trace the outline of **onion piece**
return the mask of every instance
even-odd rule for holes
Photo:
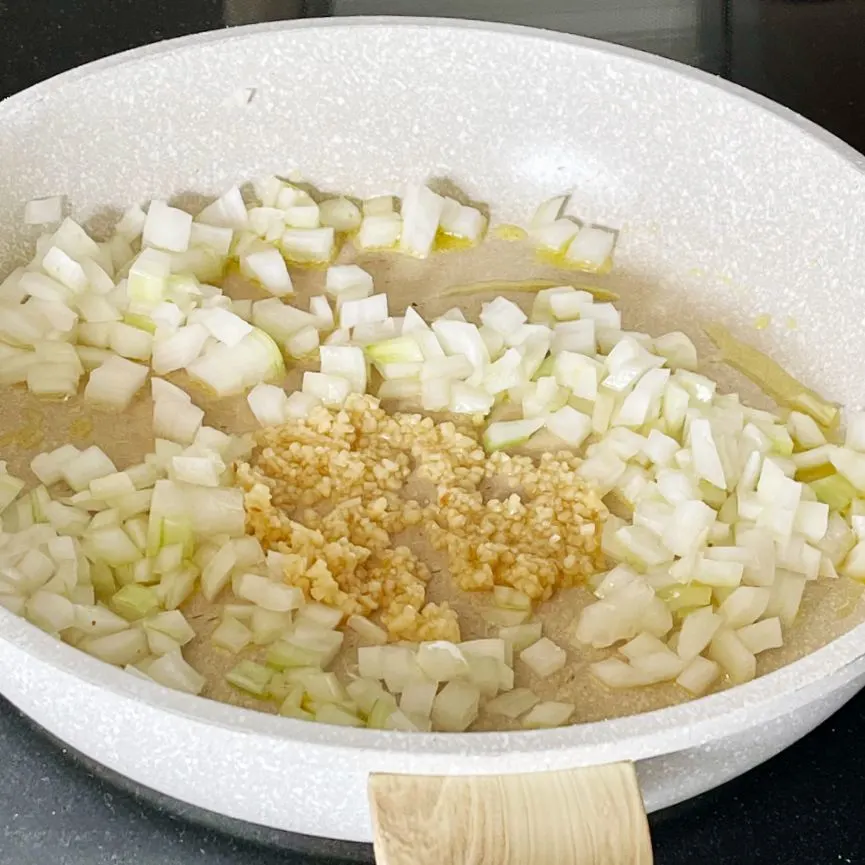
[[[726,626],[731,629],[736,630],[756,622],[765,612],[771,597],[771,591],[764,587],[741,586],[735,588],[719,607],[718,613],[725,621]]]
[[[161,400],[154,403],[153,412],[153,434],[160,438],[186,445],[192,444],[204,418],[204,411],[191,403],[183,403],[173,400]]]
[[[165,686],[188,693],[196,695],[200,694],[206,683],[206,679],[184,660],[180,651],[176,650],[164,654],[148,665],[147,674],[151,679]]]
[[[722,674],[721,666],[717,663],[701,656],[697,656],[691,660],[689,664],[676,679],[676,683],[685,689],[693,696],[702,696]]]
[[[120,357],[112,357],[92,372],[84,393],[84,399],[100,407],[120,411],[129,407],[135,395],[145,383],[148,373],[148,368]]]
[[[314,327],[317,322],[314,315],[284,303],[276,298],[271,298],[267,300],[261,300],[252,305],[252,323],[275,339],[283,342],[296,333],[306,327]]]
[[[92,480],[116,473],[117,469],[109,457],[99,448],[94,445],[82,451],[78,452],[59,469],[63,479],[73,490],[80,491],[88,488]]]
[[[26,486],[26,482],[9,474],[5,470],[5,462],[0,465],[3,470],[0,474],[0,514],[8,508]]]
[[[288,355],[293,358],[301,358],[311,354],[318,349],[320,340],[317,327],[309,326],[298,331],[289,338],[285,344],[285,348]]]
[[[783,647],[783,638],[780,618],[773,617],[748,625],[737,630],[737,635],[745,647],[755,655],[767,650]]]
[[[445,205],[445,199],[438,195],[422,184],[408,186],[405,192],[402,203],[402,231],[399,242],[400,250],[420,258],[426,258],[431,251]]]
[[[580,225],[567,218],[562,218],[530,229],[529,236],[537,246],[555,253],[563,253],[580,231]]]
[[[483,305],[479,316],[482,323],[503,335],[511,334],[527,321],[527,317],[521,308],[506,298],[499,296],[492,301]]]
[[[302,590],[297,587],[273,582],[268,578],[252,573],[244,573],[233,580],[234,595],[273,612],[285,612],[297,609],[303,604],[303,597]]]
[[[267,291],[277,297],[281,297],[294,293],[293,285],[286,266],[285,261],[279,251],[272,247],[262,249],[255,249],[242,256],[240,260],[241,272],[245,275],[254,279]]]
[[[287,411],[288,396],[282,388],[271,385],[260,383],[253,388],[247,396],[249,406],[256,419],[263,427],[276,426],[284,423],[288,416]]]
[[[134,583],[130,583],[121,587],[111,599],[110,604],[114,611],[128,621],[134,621],[142,619],[154,612],[159,606],[158,594],[155,587],[139,585]],[[116,528],[115,532],[122,531]],[[109,563],[112,561],[106,558]]]
[[[410,683],[403,689],[399,703],[400,710],[408,716],[417,716],[425,718],[429,718],[432,712],[437,690],[437,686],[435,682],[418,681]]]
[[[446,353],[450,355],[465,355],[475,369],[481,369],[490,362],[489,352],[476,326],[467,322],[451,320],[442,317],[435,321],[432,326],[433,330]]]
[[[610,657],[603,660],[589,665],[589,671],[592,675],[606,686],[614,689],[639,687],[647,684],[647,677],[642,673],[636,670],[627,663],[615,657]]]
[[[541,701],[532,691],[524,687],[503,693],[486,703],[484,707],[485,711],[490,714],[500,715],[513,720],[527,713]]]
[[[327,263],[334,257],[335,243],[334,229],[330,227],[322,228],[289,228],[281,237],[281,247],[288,260],[300,263]]]
[[[283,219],[286,227],[290,228],[311,229],[319,228],[320,222],[319,217],[320,213],[318,205],[313,200],[306,200],[282,209]]]
[[[201,592],[208,601],[213,601],[229,581],[232,569],[236,566],[236,557],[234,545],[230,544],[223,544],[202,570],[201,579]],[[153,511],[151,511],[151,521],[153,517]]]
[[[209,225],[237,229],[244,229],[248,222],[247,211],[240,191],[237,187],[233,187],[205,208],[195,217],[195,221]]]
[[[709,529],[715,521],[717,515],[715,511],[703,502],[698,500],[678,502],[667,527],[662,534],[663,543],[669,550],[678,556],[683,557],[693,554],[705,544]]]
[[[320,399],[312,394],[296,391],[289,396],[285,405],[285,418],[301,418],[308,417],[313,409],[322,404]]]
[[[111,326],[109,334],[109,349],[122,357],[131,359],[144,361],[149,360],[152,354],[153,338],[151,334],[120,321],[114,321]]]
[[[493,604],[504,609],[511,609],[527,611],[531,609],[531,600],[529,596],[520,591],[507,586],[493,586]]]
[[[341,376],[312,372],[304,372],[302,387],[303,393],[318,398],[325,406],[342,406],[353,389],[352,382]]]
[[[783,626],[788,627],[793,624],[800,606],[806,582],[805,578],[795,574],[780,571],[775,574],[775,579],[771,587],[771,596],[764,613],[766,618],[778,617]]]
[[[365,393],[367,386],[367,364],[363,349],[356,346],[321,346],[320,353],[321,373],[330,376],[338,376],[348,380],[351,385],[352,392]]]
[[[696,348],[688,336],[680,332],[671,332],[654,339],[653,344],[654,351],[665,358],[668,366],[672,369],[696,370],[698,362]]]
[[[245,659],[226,674],[225,679],[232,685],[255,696],[264,697],[273,674],[273,671],[262,665]]]
[[[29,201],[25,205],[23,222],[27,225],[46,225],[60,222],[63,218],[64,196],[53,196]]]
[[[284,640],[278,640],[270,645],[267,657],[268,665],[279,670],[306,669],[320,669],[325,665],[326,659],[324,653],[320,650],[299,646]]]
[[[357,230],[361,223],[361,211],[353,201],[343,197],[339,197],[322,201],[319,206],[319,218],[322,225],[331,227],[340,232],[348,232]]]
[[[314,720],[319,723],[331,724],[342,726],[363,727],[365,726],[362,720],[343,708],[330,703],[325,703],[317,709],[314,716]]]
[[[131,628],[122,632],[96,637],[88,637],[78,643],[78,648],[106,662],[119,666],[123,666],[141,661],[148,654],[148,647],[146,637],[142,630],[135,628]]]
[[[192,223],[192,216],[182,210],[171,207],[164,201],[155,200],[150,203],[142,232],[142,244],[174,252],[185,252],[189,245]]]
[[[165,651],[156,651],[153,646],[152,638],[154,634],[160,634],[169,638],[179,646],[187,645],[195,636],[195,632],[186,620],[183,614],[178,609],[159,613],[145,620],[144,625],[145,632],[154,654],[165,654]]]
[[[27,601],[25,607],[25,615],[27,619],[38,627],[50,633],[58,633],[65,630],[73,625],[75,621],[74,605],[65,597],[45,591],[36,591]]]
[[[229,616],[224,616],[220,624],[211,635],[211,640],[214,645],[236,654],[248,645],[252,639],[252,633],[250,629],[236,618]]]
[[[480,693],[476,686],[466,682],[456,680],[447,683],[435,698],[431,716],[434,728],[446,732],[464,732],[478,716]]]
[[[163,607],[168,610],[177,608],[187,599],[194,589],[198,574],[198,570],[191,566],[186,566],[163,576],[157,588],[157,594]]]
[[[362,204],[362,211],[364,216],[380,216],[394,213],[394,197],[390,195],[383,195],[365,199]]]
[[[418,667],[433,682],[446,682],[466,675],[468,671],[468,665],[461,651],[455,644],[446,641],[422,642],[418,649],[416,659]]]
[[[393,248],[400,241],[402,230],[402,220],[399,214],[393,213],[382,213],[380,214],[364,215],[359,231],[354,241],[358,249],[365,250],[380,250]]]
[[[376,323],[386,321],[388,317],[388,299],[385,293],[354,300],[346,300],[339,308],[340,328],[350,328],[360,324]]]
[[[491,409],[494,401],[493,397],[481,388],[473,387],[461,382],[452,382],[450,389],[450,401],[448,407],[451,412],[458,414],[487,414]]]
[[[731,630],[723,629],[717,632],[710,645],[708,651],[709,658],[724,668],[733,684],[741,684],[754,678],[756,674],[756,658],[744,645],[735,632]]]
[[[292,622],[292,614],[288,612],[278,612],[267,610],[257,606],[249,605],[251,611],[248,615],[248,620],[252,635],[252,641],[257,645],[269,645],[289,633]],[[229,606],[225,605],[226,612]]]
[[[720,627],[724,624],[725,617],[716,614],[710,605],[696,610],[685,617],[683,621],[677,648],[677,652],[682,659],[689,661],[701,654],[711,641]]]
[[[90,636],[103,636],[120,632],[129,628],[129,622],[106,607],[100,604],[96,605],[79,605],[75,605],[74,626]]]
[[[313,601],[304,604],[300,609],[295,620],[296,626],[306,625],[328,629],[336,629],[341,622],[343,615],[341,610]]]
[[[199,356],[208,338],[209,334],[206,328],[199,324],[192,324],[180,328],[169,336],[155,339],[153,346],[152,361],[153,371],[161,375],[187,367]]]
[[[198,311],[195,315],[195,322],[202,324],[213,337],[229,347],[234,347],[245,337],[252,333],[254,327],[230,311],[219,308],[211,308]]]
[[[315,654],[318,658],[319,666],[324,667],[331,663],[336,656],[343,643],[343,633],[336,631],[300,622],[294,629],[292,633],[287,639],[287,644],[303,651]]]
[[[536,228],[554,222],[560,215],[568,199],[567,195],[552,198],[542,203],[536,210],[530,222],[530,228]]]
[[[579,447],[592,432],[592,418],[580,412],[570,406],[566,405],[549,415],[546,420],[546,426],[548,430],[574,448]]]
[[[508,610],[496,608],[489,608],[483,610],[481,614],[485,621],[492,626],[503,628],[515,627],[523,624],[530,615],[530,611],[526,610]]]
[[[316,321],[315,327],[319,330],[331,330],[334,326],[334,318],[333,311],[327,298],[323,295],[310,297],[310,313],[315,317]]]
[[[473,365],[465,355],[459,354],[435,359],[427,359],[421,370],[421,381],[427,381],[437,379],[464,379],[470,376],[474,370]]]
[[[370,344],[365,347],[366,354],[374,362],[379,364],[420,363],[424,361],[424,356],[417,342],[409,336],[401,336]]]
[[[536,642],[521,651],[519,657],[532,671],[536,675],[543,678],[551,675],[564,667],[567,657],[566,652],[546,637],[543,637]]]
[[[695,471],[698,477],[704,479],[720,489],[727,489],[727,483],[716,443],[710,423],[706,418],[695,418],[691,423],[689,432]]]
[[[387,633],[381,628],[364,617],[356,615],[351,615],[347,622],[347,627],[355,632],[362,645],[373,646],[387,644]]]
[[[473,243],[479,242],[482,238],[486,224],[486,217],[476,208],[461,204],[454,199],[445,197],[439,223],[440,231],[447,235]]]
[[[135,487],[130,477],[123,472],[117,472],[91,480],[89,486],[89,491],[94,498],[103,500],[125,495],[135,492]]]
[[[564,725],[570,720],[575,708],[573,704],[553,701],[537,703],[522,719],[522,726],[526,729],[543,729],[556,727]]]
[[[221,477],[227,468],[218,455],[213,454],[209,456],[177,456],[172,458],[171,465],[171,476],[176,481],[193,485],[213,488],[219,486]]]

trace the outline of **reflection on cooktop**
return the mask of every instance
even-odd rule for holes
[[[446,17],[496,21],[575,33],[594,38],[604,39],[644,50],[720,73],[724,54],[723,39],[726,1],[722,0],[578,0],[544,0],[532,3],[521,0],[305,0],[225,0],[225,21],[228,26],[296,17],[383,15]]]

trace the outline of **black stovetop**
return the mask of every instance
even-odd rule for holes
[[[616,41],[689,63],[764,93],[816,121],[865,153],[865,0],[334,0],[0,0],[0,98],[71,67],[143,43],[199,31],[272,19],[361,14],[455,15],[537,25]],[[196,862],[211,865],[297,865],[311,861],[309,855],[261,844],[276,840],[266,834],[255,840],[237,837],[239,828],[120,786],[43,736],[5,702],[0,699],[0,865],[189,865]],[[865,862],[865,698],[863,694],[803,741],[761,767],[714,792],[652,818],[657,865],[733,865],[827,865]]]

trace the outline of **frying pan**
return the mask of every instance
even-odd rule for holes
[[[865,250],[865,181],[862,157],[814,125],[753,94],[665,60],[575,37],[500,25],[413,19],[344,19],[251,27],[171,41],[98,62],[43,83],[0,104],[0,264],[5,272],[26,257],[35,235],[21,225],[21,206],[32,197],[62,193],[95,225],[132,202],[189,192],[214,194],[244,178],[299,166],[317,185],[364,195],[399,190],[406,181],[448,176],[474,199],[487,201],[497,221],[523,222],[540,200],[569,189],[583,218],[621,229],[615,266],[627,322],[650,331],[681,329],[699,338],[698,321],[716,319],[771,353],[786,369],[832,400],[858,406],[865,390],[859,366]],[[465,862],[518,861],[517,846],[490,856],[488,835],[532,835],[536,846],[518,848],[538,861],[617,861],[601,849],[575,859],[576,835],[557,848],[538,836],[555,833],[538,802],[598,808],[597,821],[633,828],[632,861],[646,861],[640,799],[649,812],[697,795],[766,760],[825,720],[865,684],[865,635],[858,613],[841,615],[825,597],[795,634],[785,664],[750,683],[682,705],[548,731],[462,734],[404,734],[306,724],[164,690],[75,651],[0,608],[0,691],[45,729],[80,752],[146,787],[231,818],[322,838],[372,840],[374,811],[381,861],[409,862],[399,847],[412,827],[459,842]],[[752,329],[757,316],[777,323],[763,332]],[[467,830],[463,810],[477,818]],[[232,99],[240,89],[253,99]]]

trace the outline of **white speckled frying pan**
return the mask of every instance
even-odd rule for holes
[[[484,24],[382,19],[343,20],[257,27],[184,39],[134,51],[61,76],[0,103],[0,267],[5,271],[25,255],[34,238],[20,227],[23,201],[64,192],[82,216],[181,191],[215,193],[241,179],[298,165],[321,186],[371,195],[425,177],[447,175],[504,221],[523,221],[540,200],[570,188],[584,218],[622,228],[616,268],[623,285],[650,286],[622,296],[626,320],[641,327],[695,331],[700,318],[722,319],[827,397],[855,406],[865,394],[859,363],[865,291],[865,179],[862,158],[833,137],[782,108],[723,82],[664,60],[566,35]],[[409,735],[306,724],[171,692],[140,681],[61,644],[0,608],[0,691],[50,732],[81,752],[147,787],[230,817],[311,836],[370,841],[369,775],[510,776],[633,762],[647,811],[673,804],[724,782],[780,751],[834,712],[865,683],[865,629],[829,618],[799,636],[798,660],[750,683],[681,706],[543,732]],[[411,861],[425,863],[423,833],[458,845],[465,862],[537,862],[615,862],[613,848],[579,860],[578,827],[567,837],[550,831],[542,819],[528,835],[547,843],[494,856],[479,839],[519,827],[523,805],[549,822],[550,802],[581,803],[602,788],[639,809],[627,768],[593,774],[580,771],[503,781],[501,777],[452,786],[437,800],[436,781],[379,779],[374,786],[383,862],[403,863],[400,832],[421,830]],[[614,833],[632,832],[630,862],[646,836],[640,812],[607,817]],[[240,88],[255,88],[255,98],[241,109],[229,99]],[[778,325],[758,334],[750,324],[765,313]],[[467,837],[465,814],[475,814]]]

